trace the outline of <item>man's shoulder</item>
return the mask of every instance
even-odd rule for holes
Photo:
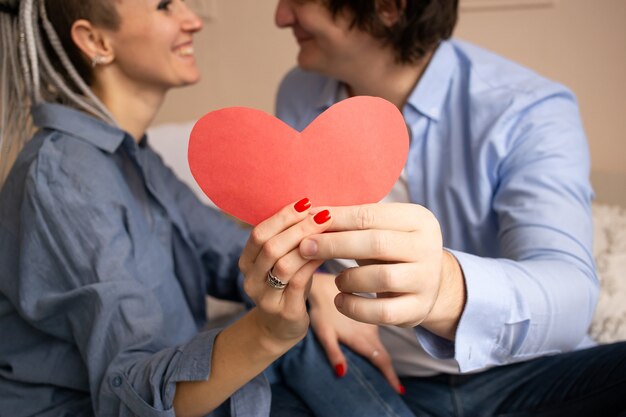
[[[543,76],[531,69],[508,58],[468,42],[460,40],[453,40],[451,42],[465,76],[469,78],[472,87],[479,92],[503,90],[510,94],[522,96],[527,95],[532,96],[549,94],[559,91],[569,91],[564,85]]]
[[[306,71],[298,67],[294,67],[284,76],[280,84],[279,93],[284,92],[285,94],[298,92],[298,95],[307,94],[314,96],[320,93],[320,90],[324,88],[332,79],[316,72]]]
[[[296,128],[302,128],[306,126],[310,120],[305,116],[311,113],[310,117],[314,117],[313,113],[316,107],[323,107],[332,104],[335,98],[337,81],[323,75],[317,73],[306,71],[296,67],[289,71],[282,80],[277,94],[276,105],[276,115],[289,124]],[[303,122],[305,126],[298,126]]]
[[[465,96],[464,101],[470,105],[474,113],[487,113],[496,118],[513,113],[525,112],[529,109],[540,105],[544,106],[553,103],[569,103],[566,107],[576,109],[576,98],[570,89],[558,82],[548,79],[531,69],[509,59],[470,43],[456,40],[451,42],[459,64],[461,82],[457,83],[458,93]]]

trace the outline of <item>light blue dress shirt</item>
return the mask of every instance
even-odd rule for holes
[[[177,382],[203,380],[209,377],[213,342],[219,330],[201,332],[206,322],[205,294],[240,300],[240,277],[237,262],[248,234],[199,201],[193,193],[175,177],[144,139],[139,145],[126,133],[78,111],[55,104],[45,104],[33,109],[34,121],[41,129],[22,151],[0,193],[0,416],[115,416],[174,417],[172,403]],[[235,393],[220,411],[235,416],[266,416],[269,412],[269,384],[260,376]]]
[[[445,245],[459,260],[465,279],[468,299],[453,343],[417,327],[416,336],[426,351],[436,359],[455,359],[461,372],[469,372],[591,345],[587,330],[597,301],[598,285],[592,253],[591,187],[589,181],[589,152],[575,97],[569,90],[509,61],[470,44],[458,41],[446,41],[439,46],[423,76],[408,98],[403,114],[412,137],[406,167],[410,200],[431,209],[440,223]],[[282,81],[277,100],[277,116],[296,129],[302,130],[317,116],[335,102],[341,83],[323,76],[294,69]]]

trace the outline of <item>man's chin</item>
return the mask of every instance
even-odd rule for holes
[[[309,54],[303,53],[301,50],[297,58],[297,63],[300,68],[306,71],[318,72],[322,72],[318,65],[316,63],[314,59]]]

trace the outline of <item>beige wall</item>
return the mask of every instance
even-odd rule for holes
[[[543,75],[568,85],[577,94],[590,144],[596,189],[605,201],[626,202],[626,117],[626,0],[460,0],[463,8],[455,36],[477,43],[534,69]],[[203,0],[215,2],[216,18],[206,23],[204,32],[197,36],[196,47],[204,76],[200,85],[171,92],[155,123],[192,120],[213,109],[236,105],[250,106],[273,112],[274,92],[282,75],[295,63],[296,46],[289,31],[275,29],[273,22],[274,0]]]
[[[275,91],[281,78],[295,63],[296,45],[293,41],[290,32],[277,29],[273,24],[274,0],[206,0],[216,2],[217,17],[213,20],[205,22],[204,30],[196,36],[195,47],[204,77],[198,85],[171,92],[155,123],[159,123],[195,119],[212,109],[237,105],[254,107],[273,113]]]

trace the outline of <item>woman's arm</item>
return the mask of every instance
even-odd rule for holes
[[[253,299],[257,306],[217,336],[214,346],[211,361],[211,372],[207,381],[178,383],[174,406],[178,416],[203,416],[215,408],[305,336],[309,325],[309,318],[305,304],[311,285],[311,277],[322,261],[307,261],[299,255],[298,245],[305,236],[325,231],[331,224],[330,217],[327,211],[314,216],[308,214],[309,202],[304,205],[300,202],[286,207],[274,216],[254,228],[240,259],[239,265],[245,277],[244,285],[247,293]],[[267,284],[269,270],[287,286],[280,290]]]

